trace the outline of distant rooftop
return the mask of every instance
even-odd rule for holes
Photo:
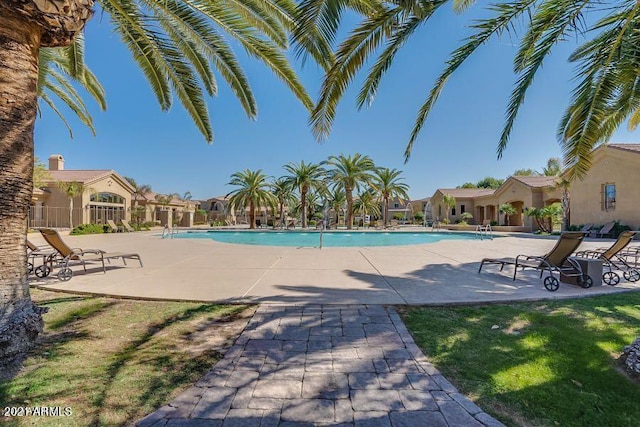
[[[608,147],[624,150],[634,152],[640,152],[640,144],[624,144],[617,143],[613,144],[607,144]]]
[[[455,189],[439,189],[437,190],[444,194],[449,194],[454,197],[459,198],[468,198],[489,195],[493,194],[495,190],[494,189],[480,188],[457,188]]]
[[[539,188],[545,187],[554,186],[559,177],[553,176],[512,176],[513,179],[517,180],[530,187],[534,187]]]
[[[111,174],[115,174],[114,170],[49,170],[47,172],[52,181],[72,182],[74,181],[83,183],[90,182]]]

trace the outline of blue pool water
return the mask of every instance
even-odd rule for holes
[[[477,239],[473,233],[449,233],[427,232],[416,233],[406,232],[363,232],[354,231],[350,232],[323,232],[323,246],[331,247],[383,246],[409,245],[431,243],[443,240],[464,240]],[[175,238],[193,238],[197,239],[208,238],[220,242],[253,245],[276,246],[309,247],[315,247],[319,246],[320,233],[311,231],[307,232],[287,231],[207,231],[205,232],[189,232],[176,234]]]

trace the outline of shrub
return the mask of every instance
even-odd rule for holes
[[[104,233],[109,231],[109,226],[105,225],[95,224],[81,224],[73,229],[70,233],[72,235],[98,234]]]
[[[447,218],[443,219],[442,221],[439,221],[443,224],[449,224],[450,222],[451,221]]]
[[[614,238],[616,238],[624,231],[632,230],[631,229],[631,227],[627,225],[623,225],[618,221],[616,221],[614,226],[612,230],[612,234]]]
[[[424,220],[424,214],[421,212],[416,212],[414,215],[414,220],[417,222],[423,222]]]
[[[405,219],[405,215],[400,213],[396,213],[393,215],[393,219],[398,221],[403,220]]]
[[[493,219],[490,223],[491,226],[494,227],[498,225],[498,221],[494,220]]]
[[[323,219],[323,214],[319,212],[317,212],[312,215],[312,219],[317,220],[315,221]]]
[[[308,223],[309,226],[315,226],[317,222],[314,220],[310,220]]]

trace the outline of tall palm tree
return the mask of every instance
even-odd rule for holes
[[[321,188],[324,184],[324,180],[326,172],[322,165],[313,163],[305,163],[303,159],[300,163],[291,162],[282,167],[290,174],[284,178],[290,186],[298,191],[300,196],[300,209],[302,213],[302,227],[307,228],[307,217],[306,213],[307,201],[307,196],[310,190]]]
[[[34,188],[40,188],[44,186],[47,181],[51,179],[51,176],[45,164],[40,161],[36,156],[34,159],[33,185]]]
[[[564,165],[575,167],[568,170],[568,178],[573,179],[583,176],[590,166],[592,149],[599,143],[606,142],[620,125],[629,118],[628,127],[633,130],[640,122],[640,89],[638,83],[638,57],[637,48],[640,37],[637,28],[640,6],[638,2],[561,1],[555,0],[522,0],[487,4],[485,17],[470,24],[471,33],[451,55],[419,110],[405,150],[405,159],[409,158],[414,144],[449,78],[482,46],[506,32],[513,35],[513,28],[524,28],[513,61],[516,79],[508,104],[505,123],[498,144],[499,158],[508,144],[513,126],[532,82],[545,61],[561,41],[575,39],[577,47],[567,59],[576,65],[574,72],[572,98],[559,122],[557,136],[564,153]],[[298,15],[299,25],[293,34],[299,49],[313,55],[326,69],[319,99],[311,116],[312,129],[318,138],[326,137],[330,131],[340,99],[365,64],[372,64],[357,97],[358,109],[370,105],[375,98],[382,78],[389,69],[402,46],[412,37],[419,37],[419,29],[426,26],[443,5],[450,4],[460,12],[476,2],[468,0],[402,1],[306,0],[300,3]],[[347,8],[359,15],[361,19],[338,46],[331,56],[325,51],[334,44],[339,32],[344,32],[340,25]]]
[[[73,220],[74,198],[75,198],[81,195],[86,191],[90,191],[90,188],[84,185],[84,183],[76,181],[66,182],[58,181],[56,184],[59,189],[69,198],[69,226],[70,230],[73,229]]]
[[[448,193],[443,196],[442,203],[444,205],[445,209],[445,214],[446,222],[449,223],[449,214],[450,210],[456,206],[456,201],[455,197]]]
[[[511,216],[517,213],[517,211],[515,207],[513,207],[510,203],[507,203],[499,205],[499,212],[504,215],[505,226],[509,226],[510,224],[510,216]]]
[[[143,198],[147,201],[147,194],[152,191],[151,185],[142,184],[138,184],[133,178],[129,177],[124,177],[128,182],[134,189],[132,196],[133,205],[132,208],[132,212],[135,213],[136,223],[140,227],[141,211],[139,208],[139,199]]]
[[[405,200],[409,199],[408,193],[409,187],[406,183],[400,182],[405,179],[400,177],[403,172],[396,169],[383,168],[379,168],[375,171],[375,175],[373,183],[374,187],[378,192],[383,201],[383,216],[385,228],[388,224],[389,204],[390,199],[399,198]]]
[[[346,195],[343,189],[338,187],[335,187],[329,192],[328,197],[329,205],[330,209],[334,210],[336,216],[335,221],[336,227],[338,226],[340,214],[341,210],[345,209],[346,203]]]
[[[278,200],[269,190],[269,184],[267,181],[267,176],[262,173],[262,170],[252,171],[248,169],[242,172],[237,172],[231,175],[231,181],[226,185],[233,185],[239,187],[229,193],[224,197],[229,197],[229,206],[235,209],[249,207],[250,229],[255,229],[256,208],[264,206],[269,206],[274,210]]]
[[[347,203],[346,220],[347,229],[352,229],[353,225],[353,191],[359,189],[362,184],[369,184],[373,178],[372,172],[376,169],[373,161],[370,157],[356,153],[357,154],[346,156],[342,155],[336,156],[330,156],[324,163],[330,167],[327,172],[328,179],[334,185],[344,189]]]
[[[562,164],[560,159],[556,157],[548,158],[547,164],[542,171],[542,175],[547,176],[557,176],[561,174],[562,168]]]
[[[373,188],[368,188],[365,190],[360,192],[353,205],[353,213],[362,213],[363,226],[366,226],[365,220],[366,216],[370,214],[374,216],[379,217],[381,214],[379,203],[376,190]]]
[[[294,94],[310,110],[313,104],[288,62],[285,52],[288,47],[287,31],[292,28],[295,5],[291,0],[269,0],[250,2],[234,0],[222,2],[187,0],[98,0],[102,15],[108,18],[146,77],[162,109],[168,111],[176,96],[207,141],[214,140],[204,95],[215,95],[218,90],[214,70],[226,81],[249,117],[254,118],[258,112],[248,80],[231,45],[236,44],[266,65]],[[32,193],[34,123],[37,112],[38,86],[38,61],[41,48],[69,46],[93,15],[94,0],[0,0],[0,134],[0,234],[4,237],[0,250],[0,307],[0,327],[4,344],[0,348],[0,362],[16,360],[26,352],[42,329],[41,310],[31,302],[27,280],[25,251],[27,219]],[[75,69],[72,76],[82,76],[80,70]]]
[[[281,226],[284,227],[285,221],[284,214],[285,216],[285,206],[291,206],[295,203],[296,199],[294,194],[293,189],[290,184],[286,177],[280,177],[272,182],[270,186],[271,187],[271,191],[277,200],[279,209],[279,217]]]

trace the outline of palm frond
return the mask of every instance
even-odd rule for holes
[[[571,102],[562,118],[558,133],[566,165],[572,165],[570,179],[582,178],[590,166],[593,147],[604,141],[615,131],[616,120],[620,124],[621,115],[611,115],[611,106],[615,105],[615,101],[619,91],[620,79],[619,68],[621,57],[619,53],[623,52],[628,35],[632,36],[637,32],[634,25],[640,9],[640,4],[634,3],[617,15],[618,19],[612,20],[606,17],[604,22],[612,27],[600,35],[598,44],[588,43],[576,52],[572,59],[581,59],[583,78],[574,91]],[[627,108],[626,115],[630,114],[633,108]],[[612,121],[610,117],[618,117]]]
[[[520,0],[509,3],[497,4],[492,5],[488,8],[497,15],[493,17],[482,20],[471,27],[477,31],[467,38],[465,44],[455,50],[448,61],[445,69],[437,79],[426,100],[420,108],[404,153],[405,163],[409,159],[414,144],[428,116],[449,78],[479,47],[485,43],[492,37],[510,29],[514,21],[529,11],[535,6],[536,0]]]
[[[338,103],[346,89],[366,60],[380,45],[389,29],[395,25],[398,8],[386,10],[382,13],[367,18],[351,32],[349,36],[340,46],[337,51],[335,62],[327,73],[322,85],[319,100],[311,115],[310,121],[314,135],[318,140],[327,137],[330,132]]]
[[[396,31],[390,39],[385,50],[380,55],[367,77],[357,98],[357,105],[359,109],[366,105],[370,106],[376,95],[380,81],[383,76],[390,67],[396,54],[406,41],[425,20],[415,17],[411,17],[408,21],[403,23]]]
[[[67,129],[69,133],[70,138],[73,139],[73,131],[70,125],[64,116],[59,110],[53,101],[49,98],[48,94],[43,92],[39,95],[39,99],[45,102],[56,114],[63,123]],[[91,125],[90,128],[95,135],[95,131]]]
[[[575,23],[580,19],[583,9],[589,4],[590,0],[575,1],[571,0],[546,0],[537,10],[532,19],[528,31],[524,37],[519,50],[516,56],[514,68],[521,73],[512,92],[506,114],[506,119],[497,148],[498,158],[501,158],[508,143],[511,132],[520,108],[524,102],[525,96],[545,58],[549,55],[556,43],[565,37],[567,31],[575,27]]]

